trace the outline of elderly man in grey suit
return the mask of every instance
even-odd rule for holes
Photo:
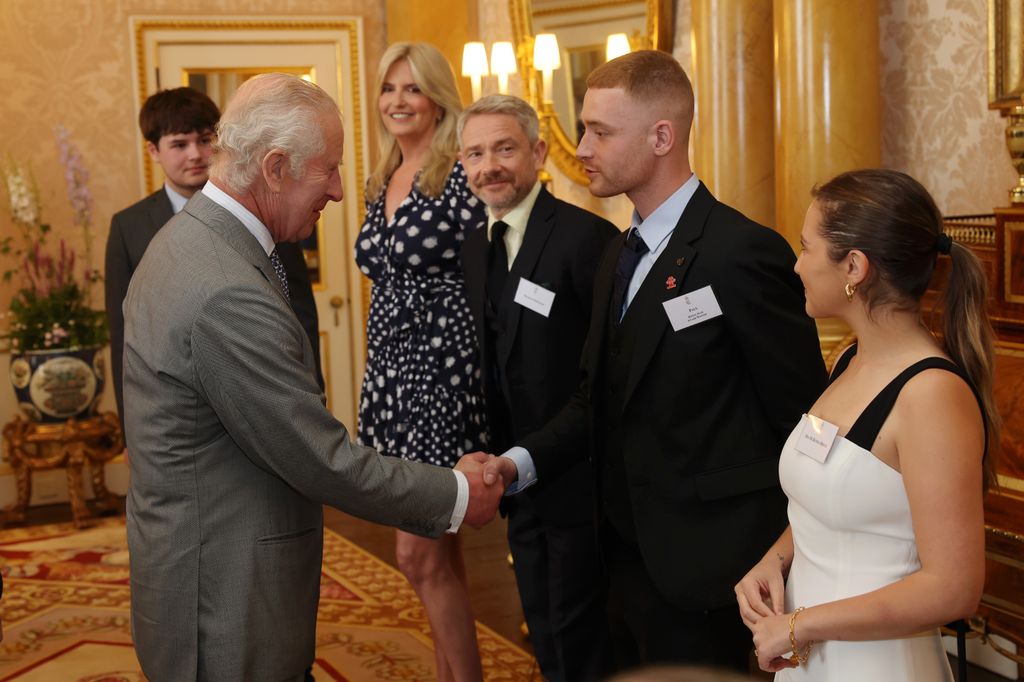
[[[364,518],[427,536],[456,531],[462,521],[478,526],[493,517],[502,490],[482,485],[481,462],[465,456],[454,471],[385,457],[352,441],[346,428],[329,413],[316,380],[311,345],[288,302],[289,292],[274,244],[305,239],[328,201],[340,201],[343,133],[338,107],[322,90],[295,77],[274,73],[246,81],[223,114],[210,181],[153,239],[131,282],[125,302],[124,393],[131,477],[127,504],[133,634],[142,669],[150,680],[299,680],[313,661],[322,549],[322,503]]]

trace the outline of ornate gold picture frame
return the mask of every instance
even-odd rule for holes
[[[1024,92],[1024,0],[989,0],[988,63],[989,99],[989,108],[1005,111],[1015,106],[1021,105]]]

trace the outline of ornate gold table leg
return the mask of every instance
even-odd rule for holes
[[[4,511],[0,519],[9,522],[24,522],[26,510],[30,501],[32,471],[65,468],[74,524],[80,528],[86,525],[91,515],[82,487],[83,466],[88,465],[99,508],[118,509],[118,498],[110,493],[105,484],[103,465],[123,451],[123,441],[118,419],[111,413],[79,420],[71,419],[59,424],[30,423],[18,417],[3,427],[3,437],[10,463],[16,474],[18,498],[16,504]]]
[[[15,503],[3,509],[0,513],[0,519],[5,525],[25,523],[25,515],[31,496],[31,473],[24,460],[22,450],[26,423],[17,419],[3,427],[3,438],[6,452],[15,476],[17,498]]]
[[[79,441],[71,444],[69,448],[66,470],[70,502],[72,510],[73,521],[76,528],[86,527],[91,514],[84,499],[82,484],[82,468],[85,460],[83,443]]]
[[[119,502],[118,497],[109,491],[105,484],[105,462],[99,461],[95,461],[90,457],[88,463],[91,474],[92,485],[94,496],[94,504],[97,509],[104,511],[117,511],[119,508]]]

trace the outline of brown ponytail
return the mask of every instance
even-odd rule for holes
[[[927,190],[911,177],[898,171],[879,169],[862,169],[841,174],[811,191],[821,210],[821,230],[829,245],[829,258],[838,263],[853,249],[865,252],[874,267],[868,277],[858,288],[858,294],[863,296],[869,312],[880,307],[890,307],[901,310],[917,310],[932,277],[939,253],[949,253],[953,265],[944,293],[944,350],[966,374],[981,403],[987,436],[983,464],[986,487],[995,483],[995,457],[999,447],[1000,419],[995,407],[993,393],[993,332],[988,318],[986,278],[977,257],[964,246],[953,243],[943,231],[942,215]]]
[[[995,462],[999,449],[1000,417],[996,409],[993,393],[994,335],[987,312],[987,283],[983,269],[975,254],[966,247],[953,242],[950,249],[951,269],[944,293],[943,342],[945,351],[968,376],[980,399],[985,419],[987,443],[983,461],[986,487],[996,484]]]

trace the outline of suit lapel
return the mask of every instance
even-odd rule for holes
[[[663,336],[668,328],[668,320],[663,303],[687,291],[686,276],[698,251],[691,244],[703,234],[706,220],[715,200],[702,182],[684,210],[665,248],[649,272],[628,309],[623,324],[636,325],[636,340],[622,403],[623,407],[628,403]]]
[[[260,271],[271,286],[275,290],[290,309],[290,304],[285,296],[279,279],[274,271],[269,258],[259,242],[235,216],[200,192],[196,192],[183,209],[217,234],[242,257]]]
[[[581,356],[589,374],[591,387],[599,385],[603,379],[599,376],[604,366],[602,360],[609,321],[610,305],[615,273],[619,256],[625,242],[626,233],[624,232],[610,240],[595,273],[591,324]]]
[[[522,306],[514,303],[515,295],[521,278],[534,279],[534,272],[544,248],[554,228],[554,216],[556,205],[554,198],[542,186],[529,217],[522,244],[510,270],[499,310],[504,322],[507,332],[504,343],[498,344],[498,359],[504,369],[512,349],[524,311]],[[535,283],[545,285],[544,281]],[[545,288],[552,288],[549,283]]]
[[[161,188],[149,196],[150,200],[147,206],[148,213],[151,221],[152,228],[150,237],[154,234],[173,217],[173,208],[171,203],[164,188]]]

